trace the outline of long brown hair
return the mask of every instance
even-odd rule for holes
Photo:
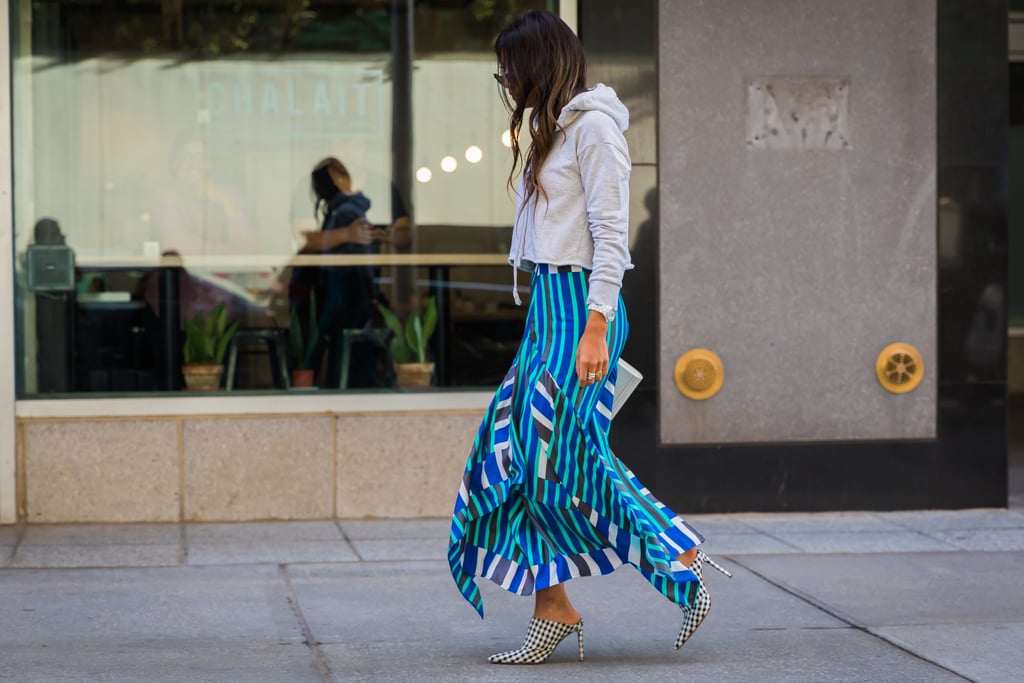
[[[314,200],[314,212],[318,219],[324,221],[329,211],[329,202],[342,190],[341,186],[342,180],[350,178],[349,172],[343,163],[335,157],[329,157],[318,162],[311,173],[311,189]]]
[[[586,60],[580,40],[556,14],[541,9],[519,15],[499,33],[495,43],[495,52],[499,66],[506,79],[507,88],[501,88],[502,99],[510,113],[509,129],[513,161],[508,180],[509,188],[513,183],[518,167],[522,167],[526,199],[538,195],[548,198],[537,175],[554,144],[559,127],[557,120],[564,106],[575,96],[586,88]],[[531,143],[525,155],[519,145],[519,137],[528,100],[534,108],[528,121]]]

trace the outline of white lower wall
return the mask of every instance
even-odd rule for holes
[[[484,410],[450,410],[433,412],[326,415],[171,416],[139,418],[19,419],[19,518],[31,523],[229,521],[379,517],[386,518],[444,517],[450,515],[467,456]]]

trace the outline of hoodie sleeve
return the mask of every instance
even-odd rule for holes
[[[628,222],[630,162],[627,144],[624,137],[609,117],[601,115],[601,122],[580,139],[580,146],[577,153],[586,209],[588,226],[594,243],[593,267],[589,280],[588,304],[608,306],[616,310],[624,272],[631,265],[628,242],[629,226]]]

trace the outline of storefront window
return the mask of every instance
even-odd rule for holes
[[[492,38],[510,15],[536,6],[557,10],[557,2],[298,0],[223,3],[204,0],[87,3],[68,0],[23,1],[13,4],[12,60],[15,248],[18,291],[19,397],[180,391],[187,321],[223,307],[237,329],[219,385],[233,390],[274,391],[290,387],[290,370],[312,365],[322,390],[389,390],[395,383],[387,330],[376,304],[384,304],[401,319],[426,310],[432,298],[438,311],[437,331],[428,343],[435,387],[492,385],[510,362],[525,312],[512,306],[511,275],[504,263],[513,208],[505,185],[509,153],[501,138],[508,120],[495,91]],[[313,194],[313,170],[328,157],[344,166],[319,173],[354,202],[331,197],[332,235],[311,247],[305,234],[328,226]],[[354,227],[363,215],[373,230]]]

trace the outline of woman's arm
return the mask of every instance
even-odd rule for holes
[[[616,310],[624,272],[630,267],[629,238],[629,180],[631,168],[625,141],[621,134],[617,130],[606,133],[606,140],[589,145],[581,150],[578,155],[588,226],[594,246],[592,271],[589,278],[588,305],[607,307],[612,311]]]
[[[387,241],[397,248],[402,249],[408,248],[412,243],[412,225],[408,216],[402,216],[396,220],[386,229]]]
[[[628,236],[629,179],[631,168],[626,140],[610,120],[598,119],[604,124],[591,131],[578,154],[579,165],[588,225],[594,245],[593,266],[588,282],[588,318],[585,330],[577,349],[577,374],[583,386],[601,381],[608,369],[607,325],[616,312],[624,272],[630,264]]]
[[[345,243],[370,244],[373,240],[371,229],[366,219],[361,217],[346,226],[328,230],[309,231],[303,232],[305,243],[302,252],[322,252],[329,251]]]

